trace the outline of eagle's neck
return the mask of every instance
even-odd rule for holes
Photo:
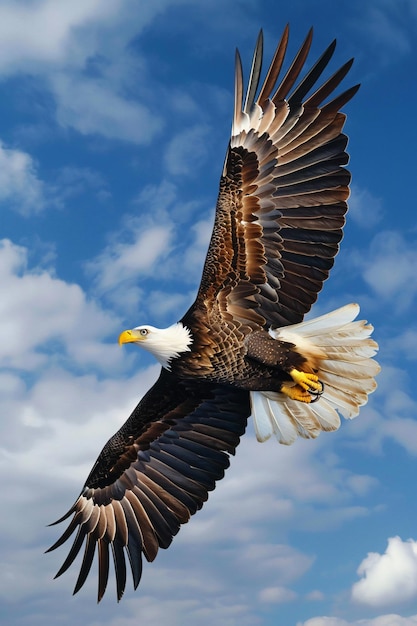
[[[158,332],[152,333],[152,339],[142,343],[141,346],[150,351],[165,369],[170,370],[172,361],[178,357],[183,353],[191,350],[192,338],[190,330],[180,322],[178,322],[167,328],[163,329],[158,329]]]

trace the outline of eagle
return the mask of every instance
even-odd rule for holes
[[[160,376],[121,427],[102,449],[76,502],[55,524],[71,519],[64,533],[48,551],[60,547],[76,532],[70,551],[56,577],[66,572],[81,550],[83,554],[74,593],[78,592],[86,581],[96,554],[98,563],[98,602],[103,598],[107,585],[111,559],[114,565],[118,601],[125,591],[128,561],[136,590],[142,575],[142,557],[153,562],[160,548],[167,548],[179,530],[202,506],[226,470],[252,414],[257,439],[262,442],[274,435],[283,444],[292,444],[297,437],[314,438],[322,431],[335,431],[340,425],[340,416],[354,418],[376,386],[374,378],[380,369],[373,357],[379,347],[371,337],[373,327],[365,321],[357,321],[358,305],[353,303],[314,319],[304,320],[328,276],[341,242],[351,178],[348,170],[347,137],[342,131],[347,116],[340,109],[356,94],[359,84],[333,95],[352,65],[352,58],[326,80],[319,81],[335,50],[334,40],[300,80],[312,42],[311,29],[287,70],[280,77],[289,38],[287,25],[262,81],[263,34],[258,35],[246,91],[244,87],[241,58],[236,51],[234,107],[231,135],[221,175],[213,229],[196,299],[181,320],[164,329],[142,324],[120,334],[120,344],[134,343],[153,354],[162,366]]]

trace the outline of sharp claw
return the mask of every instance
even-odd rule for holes
[[[320,398],[322,394],[322,392],[318,392],[320,393],[310,393],[311,399],[311,403],[313,403],[317,402]]]
[[[310,395],[314,397],[314,400],[311,401],[316,401],[323,395],[324,389],[324,383],[321,381],[317,381],[320,383],[321,387],[321,389],[317,390],[318,389],[309,388],[308,391],[310,394]]]

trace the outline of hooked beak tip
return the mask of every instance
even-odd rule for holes
[[[132,342],[136,340],[135,339],[132,334],[132,330],[125,330],[119,335],[118,342],[120,346],[126,343]]]

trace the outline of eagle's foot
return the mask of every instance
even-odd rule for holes
[[[297,384],[310,393],[314,393],[316,392],[320,394],[323,392],[323,385],[316,374],[308,373],[293,368],[289,373],[293,380]]]
[[[281,391],[291,398],[303,402],[309,403],[317,401],[323,393],[324,387],[323,383],[319,380],[317,375],[311,373],[307,373],[294,368],[289,372],[296,385],[282,384]]]
[[[310,403],[314,401],[311,394],[305,390],[298,384],[294,385],[290,383],[286,384],[284,383],[281,387],[280,392],[285,394],[291,399],[306,403]]]

